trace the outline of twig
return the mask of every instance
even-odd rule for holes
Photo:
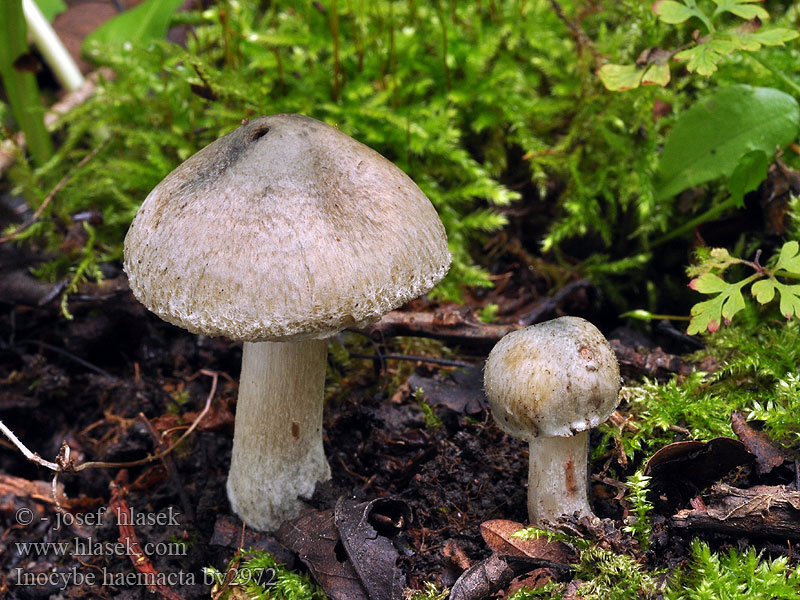
[[[520,328],[518,324],[489,324],[478,321],[471,313],[461,310],[445,310],[433,312],[417,312],[393,311],[385,315],[377,322],[368,326],[361,331],[379,342],[386,337],[403,336],[414,336],[435,338],[449,345],[460,345],[488,352],[501,337]]]
[[[0,430],[22,453],[27,459],[56,472],[60,470],[59,466],[55,463],[41,458],[37,453],[31,452],[0,419]]]
[[[566,15],[563,9],[557,0],[550,0],[550,3],[556,15],[565,25],[576,43],[577,52],[580,57],[584,48],[588,49],[597,65],[600,66],[600,58],[594,44],[579,24],[569,19]]]
[[[36,222],[43,212],[52,201],[56,194],[61,191],[80,169],[88,163],[109,141],[112,137],[108,137],[99,144],[88,154],[68,173],[55,185],[45,198],[43,202],[29,219],[14,232],[6,236],[0,238],[0,244],[14,240]]]
[[[168,600],[185,600],[181,596],[165,585],[159,582],[159,573],[155,568],[149,558],[142,549],[130,519],[126,516],[132,512],[125,498],[126,491],[124,487],[112,481],[110,485],[112,494],[109,504],[109,511],[116,516],[119,529],[119,540],[130,553],[128,555],[136,571],[145,575],[144,579],[146,586],[150,592],[159,594]]]
[[[441,358],[412,355],[390,354],[383,354],[379,353],[374,355],[358,353],[350,353],[349,356],[360,359],[373,360],[373,361],[382,359],[397,360],[416,361],[455,367],[468,368],[474,367],[475,365],[465,362]]]

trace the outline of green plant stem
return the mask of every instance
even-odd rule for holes
[[[737,203],[737,198],[732,196],[723,202],[717,205],[712,207],[703,213],[679,227],[652,242],[651,248],[655,248],[677,237],[679,237],[691,231],[699,225],[715,218],[730,208],[733,208]]]
[[[58,81],[67,91],[76,91],[83,85],[84,79],[77,65],[52,27],[33,0],[22,0],[23,12],[33,40]]]
[[[793,91],[796,96],[800,96],[800,84],[799,84],[790,78],[783,72],[776,68],[753,53],[745,53],[746,56],[768,70],[776,76]]]
[[[42,106],[36,79],[32,73],[15,68],[14,61],[28,52],[26,34],[27,30],[20,0],[4,0],[0,5],[0,76],[11,108],[20,130],[25,134],[28,147],[36,164],[43,165],[53,154],[52,142],[44,124]]]

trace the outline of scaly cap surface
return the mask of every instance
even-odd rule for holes
[[[540,436],[567,436],[594,427],[607,419],[617,406],[620,383],[619,367],[614,353],[604,336],[589,321],[576,317],[562,317],[513,332],[503,337],[495,346],[488,357],[484,373],[485,389],[494,418],[500,428],[510,435],[527,440]]]
[[[134,294],[147,308],[165,320],[193,332],[254,342],[328,337],[341,329],[367,323],[432,289],[448,271],[450,260],[444,228],[430,201],[404,172],[373,150],[328,125],[305,116],[284,114],[257,118],[208,145],[171,172],[145,199],[126,236],[124,265]]]

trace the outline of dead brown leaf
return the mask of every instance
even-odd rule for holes
[[[516,532],[525,527],[523,524],[503,519],[497,519],[481,523],[481,534],[489,547],[497,553],[502,555],[515,556],[543,559],[561,563],[568,563],[577,559],[573,551],[564,543],[550,541],[544,538],[528,540],[512,536]]]

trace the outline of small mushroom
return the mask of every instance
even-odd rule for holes
[[[306,116],[285,114],[254,119],[205,147],[169,174],[144,200],[126,236],[124,265],[134,294],[150,310],[167,321],[192,332],[244,341],[232,458],[227,487],[232,508],[251,528],[270,530],[302,509],[300,497],[310,497],[316,484],[331,477],[322,442],[322,415],[327,349],[326,338],[343,329],[376,321],[385,313],[429,291],[448,272],[450,260],[444,228],[430,201],[405,173],[376,152],[332,127]]]
[[[617,406],[621,381],[616,356],[604,336],[588,321],[575,317],[562,317],[507,334],[495,345],[486,362],[484,382],[493,417],[500,428],[510,435],[529,442],[528,508],[530,523],[537,524],[577,512],[581,516],[592,515],[587,492],[588,430],[605,421]]]

